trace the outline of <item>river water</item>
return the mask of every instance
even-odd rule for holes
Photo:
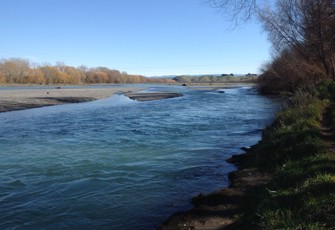
[[[156,101],[140,102],[134,101],[122,95],[115,95],[110,98],[79,104],[70,104],[4,113],[0,115],[0,229],[154,229],[172,213],[189,209],[191,197],[201,192],[206,193],[228,185],[227,174],[235,168],[224,161],[233,154],[240,153],[240,147],[254,145],[260,138],[262,129],[271,122],[280,105],[278,100],[261,96],[251,88],[245,87],[226,89],[224,94],[214,90],[194,90],[184,87],[153,86],[146,91],[166,91],[184,93],[183,97]]]

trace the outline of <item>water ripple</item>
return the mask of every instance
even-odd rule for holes
[[[229,89],[223,94],[192,90],[184,87],[165,87],[156,86],[148,91],[169,90],[184,93],[184,97],[158,101],[144,102],[135,102],[121,95],[116,95],[110,98],[87,103],[48,107],[0,114],[0,206],[0,229],[153,229],[173,212],[184,210],[190,207],[189,198],[201,192],[208,192],[227,185],[227,173],[234,168],[225,162],[226,158],[239,151],[240,147],[253,145],[259,140],[262,129],[270,122],[279,103],[271,99],[262,97],[246,88]]]

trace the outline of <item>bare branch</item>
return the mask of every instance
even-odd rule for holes
[[[257,18],[259,13],[265,6],[268,1],[264,0],[205,0],[205,2],[209,4],[212,7],[223,13],[223,14],[229,18],[229,20],[236,24],[248,22],[254,18]]]

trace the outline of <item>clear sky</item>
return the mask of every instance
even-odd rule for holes
[[[127,72],[131,74],[141,74],[146,76],[192,74],[237,73],[257,73],[262,64],[270,59],[270,45],[265,34],[258,23],[250,23],[232,30],[229,20],[201,0],[0,0],[0,59],[15,57],[26,58],[39,64],[61,62],[76,67],[82,65],[90,67],[102,66]]]

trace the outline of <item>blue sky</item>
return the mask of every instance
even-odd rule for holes
[[[265,34],[258,23],[250,23],[232,30],[229,20],[214,9],[205,4],[203,0],[52,0],[1,0],[0,7],[0,58],[21,57],[40,64],[61,62],[73,66],[85,65],[89,67],[103,66],[134,74],[141,74],[146,76],[192,74],[229,73],[252,73],[259,72],[259,67],[270,59],[270,45]]]

